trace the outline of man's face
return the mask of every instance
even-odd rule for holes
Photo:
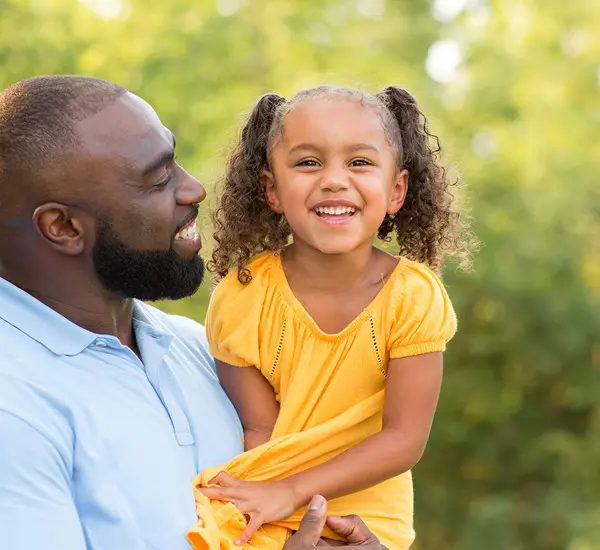
[[[144,300],[175,299],[193,294],[202,282],[204,267],[202,259],[198,255],[202,243],[194,227],[198,211],[197,204],[205,198],[205,189],[174,160],[175,139],[172,133],[163,126],[153,109],[138,97],[128,94],[101,112],[79,123],[78,127],[86,153],[83,162],[91,182],[84,201],[88,210],[94,213],[95,236],[91,252],[91,257],[96,274],[105,288],[125,298],[136,298]]]
[[[196,255],[188,259],[184,258],[172,247],[167,250],[137,250],[129,246],[117,236],[108,220],[101,220],[98,225],[92,256],[95,272],[105,288],[126,298],[135,298],[147,301],[153,301],[163,299],[177,299],[192,295],[201,284],[204,274],[204,263],[201,257]]]

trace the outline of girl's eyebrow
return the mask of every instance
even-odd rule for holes
[[[313,151],[318,151],[321,149],[316,145],[308,143],[301,143],[291,148],[289,151],[290,154],[300,151],[306,151],[304,150]]]
[[[374,145],[365,143],[356,143],[358,144],[353,144],[346,147],[346,151],[370,150],[376,153],[380,152],[378,148]],[[299,151],[303,151],[307,150],[312,151],[320,151],[320,147],[314,144],[306,143],[301,143],[291,148],[289,152],[291,154]]]
[[[357,143],[347,147],[347,150],[351,151],[364,150],[370,150],[374,152],[379,153],[379,149],[375,146],[371,144],[363,143]]]

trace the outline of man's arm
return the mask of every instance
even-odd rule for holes
[[[86,550],[86,544],[70,487],[70,473],[58,450],[48,438],[22,419],[8,412],[0,410],[0,547],[14,550]]]

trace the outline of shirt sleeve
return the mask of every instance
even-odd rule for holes
[[[70,476],[65,463],[58,450],[48,438],[22,419],[8,412],[0,410],[0,547],[15,550],[87,550],[81,525],[70,488]]]
[[[457,330],[457,319],[448,295],[442,283],[432,271],[422,264],[412,263],[407,270],[404,278],[399,286],[399,295],[397,296],[395,321],[392,330],[389,349],[390,359],[401,358],[435,352],[441,352],[445,350],[447,342],[451,340]]]
[[[206,335],[210,351],[214,358],[234,366],[241,367],[257,366],[260,362],[259,347],[259,326],[262,307],[261,293],[262,281],[258,278],[254,279],[247,285],[242,285],[232,273],[226,277],[215,289],[211,297],[206,318]]]

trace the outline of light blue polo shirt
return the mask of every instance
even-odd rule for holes
[[[220,465],[242,451],[242,432],[237,415],[218,383],[202,326],[186,318],[169,315],[138,301],[134,306],[134,330],[144,363],[113,336],[95,334],[79,327],[0,277],[0,548],[11,550],[190,550],[184,533],[196,520],[191,481],[204,467]]]

